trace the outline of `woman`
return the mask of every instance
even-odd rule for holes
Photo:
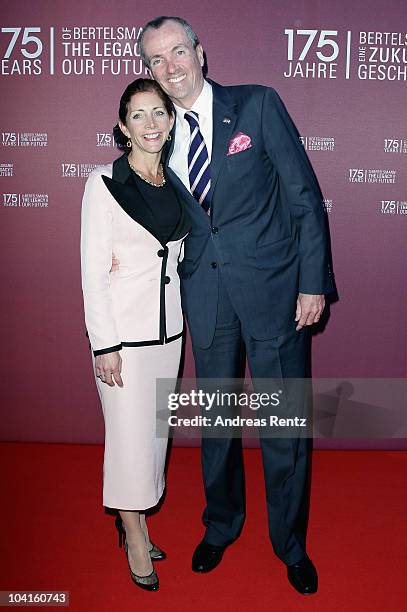
[[[124,537],[131,577],[138,586],[147,590],[157,590],[159,583],[151,560],[165,558],[165,553],[150,542],[144,511],[157,504],[164,490],[164,472],[167,438],[156,438],[156,406],[155,387],[157,378],[176,379],[179,365],[183,326],[177,268],[183,241],[189,229],[189,222],[175,192],[166,178],[161,161],[161,153],[174,123],[174,113],[171,101],[155,81],[140,78],[129,85],[120,99],[119,123],[114,130],[116,143],[127,152],[112,164],[96,168],[90,175],[85,188],[82,209],[81,253],[85,319],[92,350],[95,373],[105,421],[105,445],[103,499],[104,506],[118,510],[117,526]],[[111,271],[112,254],[121,264]]]

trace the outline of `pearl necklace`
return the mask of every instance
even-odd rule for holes
[[[161,176],[162,180],[162,182],[158,184],[151,181],[146,178],[133,166],[129,160],[128,161],[130,167],[136,175],[140,177],[142,180],[151,185],[158,188],[162,188],[166,183],[166,180],[164,176],[163,167],[161,163],[160,163],[158,168],[158,172]]]

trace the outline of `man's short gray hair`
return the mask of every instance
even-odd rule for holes
[[[145,53],[143,42],[144,35],[148,29],[159,29],[165,22],[169,21],[173,21],[179,24],[183,28],[187,35],[194,48],[195,49],[200,42],[197,35],[193,29],[187,21],[180,17],[174,16],[161,16],[150,21],[142,28],[142,32],[139,38],[139,47],[141,56],[144,63],[146,67],[150,68],[148,59]]]

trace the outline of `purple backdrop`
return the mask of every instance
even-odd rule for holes
[[[207,54],[210,78],[225,84],[252,82],[275,86],[297,125],[322,186],[330,221],[335,271],[341,300],[331,307],[331,316],[325,331],[315,337],[313,349],[313,374],[320,377],[405,377],[407,364],[404,307],[406,302],[405,261],[405,235],[407,224],[407,116],[406,91],[407,69],[406,4],[404,0],[354,2],[273,0],[254,2],[224,0],[214,8],[213,2],[202,0],[187,8],[185,2],[120,1],[25,2],[18,0],[1,7],[0,53],[2,86],[0,128],[0,153],[3,296],[0,308],[2,324],[2,417],[1,439],[76,442],[102,441],[103,426],[84,331],[79,263],[79,229],[81,197],[86,176],[93,166],[116,158],[110,131],[116,120],[118,100],[127,83],[143,73],[135,44],[142,23],[162,13],[183,15],[196,29]],[[389,440],[318,441],[318,446],[404,448],[404,438]],[[193,376],[193,362],[188,341],[185,373]]]

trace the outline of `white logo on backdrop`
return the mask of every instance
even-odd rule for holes
[[[30,27],[0,27],[0,73],[4,76],[38,76],[43,74],[74,75],[127,75],[138,76],[150,74],[141,61],[137,40],[141,31],[141,27],[99,26]]]
[[[384,139],[384,152],[389,153],[407,153],[407,138],[402,138],[398,139]]]
[[[2,193],[2,199],[3,207],[37,208],[47,208],[49,203],[48,194],[19,193],[18,193]]]
[[[324,204],[324,208],[326,212],[326,213],[330,214],[332,212],[333,204],[333,200],[331,199],[325,199],[323,200]]]
[[[113,135],[110,133],[97,133],[96,136],[96,146],[99,147],[110,147],[114,146],[114,142]]]
[[[13,175],[14,168],[14,164],[12,163],[0,163],[0,177],[12,177]]]
[[[329,79],[335,79],[341,77],[367,80],[407,81],[407,34],[395,32],[370,32],[366,31],[354,32],[350,30],[342,32],[337,30],[299,29],[288,29],[283,32],[287,38],[287,65],[283,73],[286,78]]]
[[[36,148],[46,147],[48,144],[48,137],[47,133],[18,132],[1,132],[1,142],[2,146],[7,147],[38,147]]]
[[[348,178],[349,182],[356,183],[383,183],[394,184],[396,181],[397,170],[381,169],[348,169]]]
[[[307,136],[301,136],[300,140],[306,150],[311,151],[333,151],[335,148],[335,137]]]
[[[382,200],[380,203],[379,211],[383,214],[398,215],[407,215],[407,201],[391,200]]]
[[[88,163],[66,163],[62,162],[61,165],[61,176],[64,178],[88,178],[89,174],[98,166],[98,164]]]

